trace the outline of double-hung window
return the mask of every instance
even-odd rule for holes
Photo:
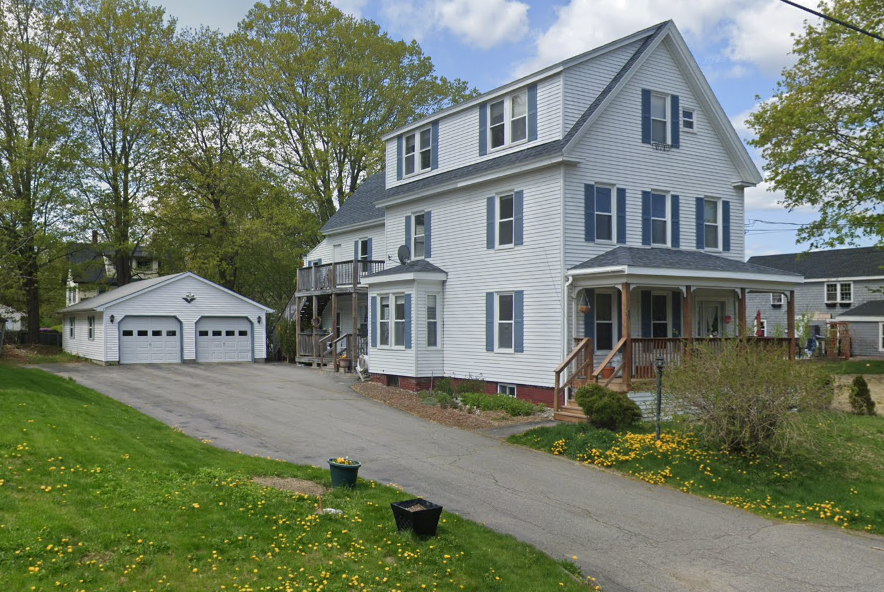
[[[90,315],[87,319],[87,336],[89,340],[94,340],[95,334],[95,317]]]
[[[69,338],[75,338],[75,319],[76,318],[72,317],[69,320]]]
[[[489,145],[492,150],[502,147],[508,144],[515,144],[526,140],[528,133],[528,108],[527,91],[522,91],[489,104]]]
[[[394,301],[393,332],[393,345],[399,347],[404,347],[405,343],[405,295],[397,295],[393,297]]]
[[[426,240],[425,221],[425,214],[423,213],[413,215],[413,243],[412,250],[413,258],[417,259],[421,259],[425,257],[425,244]]]
[[[381,296],[379,299],[380,303],[379,326],[379,346],[390,346],[390,325],[391,319],[390,300],[390,296]]]
[[[438,319],[437,294],[427,294],[427,347],[438,347]]]
[[[595,238],[599,241],[613,241],[613,221],[614,217],[612,195],[612,189],[609,187],[597,187],[595,192],[596,230]]]
[[[498,246],[510,246],[514,245],[514,198],[513,194],[506,194],[498,197]]]
[[[838,303],[849,304],[853,302],[852,291],[852,282],[834,282],[825,284],[825,300],[826,304],[836,304]]]
[[[651,243],[654,245],[668,245],[668,237],[667,196],[664,194],[651,193]]]
[[[432,164],[431,151],[432,153],[431,128],[428,127],[413,133],[405,135],[404,140],[404,173],[406,176],[431,169]]]
[[[683,109],[682,112],[682,125],[685,130],[692,132],[696,130],[695,123],[695,111],[691,109]]]
[[[705,249],[720,249],[721,245],[719,240],[720,234],[720,206],[718,200],[710,199],[704,199],[704,223]]]
[[[667,97],[663,95],[651,94],[651,143],[668,144],[668,133],[669,127],[668,114],[669,110]]]
[[[514,351],[514,293],[499,293],[497,296],[497,317],[496,321],[497,329],[497,351]]]

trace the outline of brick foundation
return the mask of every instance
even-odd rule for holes
[[[371,381],[386,386],[394,386],[398,380],[398,387],[413,392],[417,392],[429,390],[434,380],[428,377],[411,377],[382,374],[371,374]],[[554,388],[548,387],[534,386],[517,384],[517,398],[552,407],[554,398]],[[484,393],[490,395],[497,394],[498,383],[484,381]],[[453,384],[455,385],[462,381],[454,379]]]
[[[416,378],[401,376],[399,379],[399,388],[414,392],[426,391],[430,389],[431,383],[431,378],[426,377],[422,378]]]
[[[389,376],[385,374],[371,374],[371,382],[377,383],[385,386],[389,386]]]

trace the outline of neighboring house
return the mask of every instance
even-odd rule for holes
[[[369,369],[376,381],[413,389],[429,388],[432,379],[444,376],[485,380],[486,389],[559,406],[563,401],[554,395],[557,378],[572,387],[579,370],[556,372],[561,363],[586,356],[592,342],[591,371],[597,375],[608,362],[617,369],[615,380],[624,391],[635,377],[651,377],[656,356],[676,360],[687,337],[733,337],[745,324],[746,291],[788,291],[801,282],[802,276],[744,262],[744,190],[762,179],[674,24],[668,21],[547,68],[387,134],[386,170],[365,182],[323,229],[326,239],[308,255],[290,312],[299,311],[299,361],[315,361],[323,345],[348,332],[368,333]],[[397,261],[403,245],[412,259],[402,266]]]
[[[23,313],[5,305],[0,304],[0,319],[5,320],[4,329],[9,332],[20,331],[27,329],[23,326],[23,319],[27,316]]]
[[[874,247],[865,247],[751,257],[750,263],[801,274],[805,277],[804,284],[795,291],[795,315],[808,317],[812,333],[825,334],[827,325],[836,322],[846,322],[851,344],[851,355],[868,356],[884,356],[884,254],[884,250]],[[783,333],[787,324],[787,313],[783,294],[751,294],[749,300],[749,315],[761,313],[763,330],[770,334]]]
[[[63,350],[103,364],[205,362],[263,362],[266,356],[266,314],[272,310],[190,272],[186,272],[130,283],[63,309]]]
[[[75,243],[70,246],[68,257],[69,269],[66,284],[66,305],[70,306],[84,300],[113,289],[117,287],[116,271],[113,259],[114,251],[103,247],[98,242],[97,232],[93,232],[92,243]],[[133,252],[131,259],[132,281],[154,278],[159,276],[159,260],[149,251],[140,247]]]

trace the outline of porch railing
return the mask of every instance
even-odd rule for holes
[[[571,352],[555,371],[554,411],[558,412],[562,405],[568,402],[562,398],[563,393],[566,398],[569,391],[573,386],[576,380],[588,380],[592,372],[593,360],[593,340],[589,338],[582,338]]]
[[[690,355],[691,348],[702,346],[711,347],[715,353],[720,353],[726,341],[731,341],[737,338],[717,338],[631,338],[631,353],[632,377],[639,379],[653,379],[656,375],[656,363],[658,356],[662,356],[664,362],[668,368],[678,362],[686,355]],[[789,345],[794,342],[788,338],[760,337],[753,337],[746,341],[754,347],[781,347],[788,351],[789,358],[793,357],[793,348]]]
[[[306,292],[328,290],[338,288],[355,287],[361,284],[361,279],[384,269],[385,261],[360,260],[356,261],[346,261],[308,267],[299,269],[297,275],[297,292]]]

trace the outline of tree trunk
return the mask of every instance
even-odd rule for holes
[[[40,318],[40,308],[39,287],[37,274],[38,270],[37,254],[33,245],[29,244],[26,249],[25,254],[26,259],[24,263],[24,280],[23,285],[26,296],[27,330],[27,343],[32,344],[39,344]]]

